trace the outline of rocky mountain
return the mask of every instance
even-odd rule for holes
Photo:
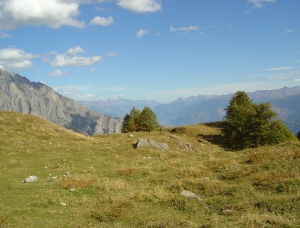
[[[113,118],[96,112],[83,106],[77,102],[59,94],[51,88],[41,83],[30,82],[26,77],[23,77],[15,73],[10,73],[0,69],[0,110],[9,111],[14,111],[34,115],[60,125],[63,127],[85,134],[90,135],[112,133],[121,131],[122,118]]]
[[[124,99],[120,97],[116,97],[106,100],[90,100],[92,101],[84,100],[79,100],[77,101],[86,107],[87,107],[97,112],[105,114],[114,117],[121,117],[123,118],[126,114],[130,112],[133,107],[137,107],[136,108],[141,110],[146,106],[151,108],[152,109],[156,106],[160,104],[160,103],[156,101],[138,100],[132,100]]]
[[[155,112],[160,123],[161,124],[167,126],[174,126],[198,123],[219,121],[222,120],[226,113],[224,109],[229,105],[229,102],[233,94],[227,94],[229,95],[213,96],[205,96],[201,95],[184,99],[178,99],[172,103],[166,104],[162,104],[155,107],[153,111]],[[272,90],[260,90],[253,92],[248,93],[249,97],[256,103],[267,102],[277,99],[281,99],[293,96],[300,94],[300,86],[290,88],[286,87],[280,89]],[[278,108],[276,109],[275,107],[272,109],[278,113],[278,117],[284,120],[287,118],[283,118],[286,112],[282,111],[278,112]],[[282,110],[285,105],[283,101]],[[298,105],[299,107],[299,100]]]

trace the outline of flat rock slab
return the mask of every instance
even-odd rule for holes
[[[169,151],[169,146],[165,143],[158,142],[150,140],[140,138],[136,144],[134,146],[135,148],[148,147],[154,147],[160,150],[165,151]]]

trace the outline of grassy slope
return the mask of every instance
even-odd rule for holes
[[[0,227],[300,227],[300,169],[300,143],[296,142],[238,152],[228,152],[222,148],[222,137],[216,124],[202,124],[186,126],[185,134],[166,131],[147,133],[134,133],[133,139],[127,134],[117,134],[86,137],[67,130],[41,119],[27,115],[0,111]],[[144,148],[134,149],[132,145],[139,137],[167,143],[170,147],[170,152],[163,152],[153,148]],[[206,197],[202,200],[211,210],[207,210],[196,199],[183,197],[178,194],[184,189]],[[22,179],[35,174],[40,180],[35,183],[22,183]],[[178,140],[194,147],[199,152],[193,153],[182,148]],[[215,144],[204,143],[202,139],[209,140]],[[49,181],[55,176],[56,180]],[[67,203],[66,207],[60,204]],[[71,192],[71,188],[77,189]]]

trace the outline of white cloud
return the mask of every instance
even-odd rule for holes
[[[97,0],[96,2],[98,3],[111,2],[111,0]]]
[[[96,16],[95,18],[90,21],[90,25],[95,25],[108,26],[114,23],[114,21],[112,17],[110,15],[108,18]]]
[[[37,0],[2,0],[0,3],[0,29],[10,30],[14,29],[19,26],[24,25],[46,25],[52,28],[58,28],[62,26],[71,26],[80,28],[84,28],[84,23],[75,19],[80,14],[79,9],[79,4],[85,1],[79,0],[49,0],[45,1]]]
[[[188,27],[173,28],[175,27],[171,26],[170,27],[170,31],[173,32],[182,31],[186,32],[191,31],[196,31],[200,28],[196,26],[192,26],[192,25]]]
[[[300,78],[296,78],[298,79],[294,79],[295,82],[300,82]]]
[[[67,72],[63,71],[62,72],[59,68],[58,70],[56,70],[49,74],[46,75],[52,77],[57,77],[62,76],[67,74]]]
[[[278,67],[276,68],[272,68],[264,69],[270,71],[274,71],[287,70],[295,68],[293,67]]]
[[[0,38],[10,38],[11,36],[9,34],[5,33],[2,31],[0,31]]]
[[[161,6],[161,1],[159,0],[118,0],[118,2],[117,4],[121,7],[136,13],[143,13],[160,11],[162,9]]]
[[[290,30],[285,30],[284,33],[288,34],[296,31],[296,29],[288,29]]]
[[[68,50],[67,49],[66,55],[69,56],[75,56],[79,53],[84,53],[84,50],[79,46],[75,46],[77,47],[71,48]]]
[[[273,77],[268,77],[268,80],[282,80],[290,78],[290,76],[286,75],[281,75]]]
[[[7,48],[3,49],[0,49],[0,65],[4,68],[8,70],[20,70],[26,68],[32,67],[33,65],[31,61],[30,62],[31,59],[39,57],[38,55],[34,55],[26,52],[20,49],[14,48]]]
[[[90,98],[90,97],[94,97],[94,95],[90,93],[90,94],[83,95],[79,95],[81,99]]]
[[[140,38],[147,34],[149,32],[147,30],[141,29],[141,30],[137,32],[136,37],[136,38]]]
[[[71,85],[69,86],[65,86],[53,87],[53,89],[59,93],[72,99],[76,99],[76,100],[89,98],[95,96],[91,93],[87,93],[91,91],[91,86],[87,85]]]
[[[89,57],[88,58],[82,57],[74,57],[70,58],[64,55],[57,55],[53,61],[50,61],[50,64],[54,67],[64,67],[69,66],[73,67],[80,66],[90,66],[97,62],[101,61],[103,57],[99,56]]]
[[[106,53],[106,56],[111,57],[117,56],[117,54],[113,52],[109,51]]]
[[[252,4],[253,4],[252,8],[256,8],[260,9],[263,8],[264,5],[262,4],[266,3],[270,3],[268,2],[273,3],[277,1],[275,0],[247,0],[247,3]]]
[[[82,66],[90,66],[96,63],[97,62],[102,61],[102,57],[101,56],[85,57],[76,56],[78,52],[79,53],[83,53],[84,51],[81,47],[77,46],[75,47],[70,49],[64,54],[58,54],[56,55],[54,60],[44,59],[44,61],[49,63],[54,67],[64,67],[69,66],[73,67]],[[56,52],[51,52],[54,53]]]

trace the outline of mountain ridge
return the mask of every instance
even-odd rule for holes
[[[121,131],[122,118],[113,118],[96,112],[87,108],[75,101],[57,93],[56,91],[40,82],[32,82],[26,78],[15,73],[10,73],[0,69],[0,93],[1,97],[0,102],[0,109],[6,111],[14,111],[34,115],[50,121],[68,129],[71,129],[78,132],[89,135],[112,133]]]

